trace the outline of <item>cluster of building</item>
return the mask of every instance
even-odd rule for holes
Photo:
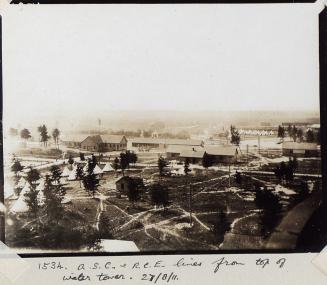
[[[282,147],[282,152],[284,156],[303,157],[319,157],[320,155],[320,149],[317,143],[300,142],[286,141],[284,141]]]
[[[230,144],[210,145],[205,144],[203,140],[183,139],[146,138],[140,137],[127,139],[124,135],[77,135],[62,138],[62,143],[68,147],[73,148],[77,148],[83,151],[98,152],[124,151],[128,149],[140,151],[148,151],[153,150],[163,154],[170,160],[179,160],[183,161],[187,160],[191,163],[201,163],[205,154],[209,157],[213,163],[229,163],[239,161],[242,153],[239,147]],[[284,156],[299,156],[316,157],[320,155],[320,149],[316,143],[298,142],[291,142],[285,141],[282,145],[282,151]]]
[[[127,149],[127,140],[125,136],[121,135],[72,135],[68,136],[64,136],[61,140],[63,144],[67,147],[72,148],[77,148],[85,151],[96,152],[122,151]]]
[[[145,138],[141,137],[127,139],[124,135],[97,135],[81,136],[76,136],[64,137],[61,142],[68,147],[77,148],[85,151],[98,152],[121,151],[127,150],[129,140],[129,146],[131,150],[145,151],[154,150],[165,154],[167,159],[187,160],[191,163],[199,163],[202,161],[204,154],[208,155],[212,162],[233,162],[237,161],[241,153],[238,147],[231,145],[205,145],[202,140],[182,139]]]

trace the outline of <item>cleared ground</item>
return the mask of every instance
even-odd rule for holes
[[[242,163],[231,166],[231,174],[227,165],[218,165],[207,170],[198,165],[190,165],[196,170],[194,175],[169,176],[159,177],[157,165],[158,153],[139,153],[138,163],[133,167],[125,172],[125,175],[142,177],[146,186],[155,182],[168,186],[170,203],[166,211],[162,208],[156,208],[152,205],[149,193],[145,192],[139,202],[131,203],[127,197],[116,198],[115,180],[122,175],[121,172],[105,174],[100,178],[100,185],[95,197],[91,197],[81,185],[79,181],[65,181],[67,191],[66,196],[71,202],[65,205],[65,209],[70,213],[68,226],[78,227],[87,224],[103,232],[109,233],[115,239],[134,241],[138,248],[143,251],[172,250],[249,249],[257,249],[264,248],[270,236],[274,229],[292,208],[304,199],[300,194],[301,181],[309,181],[313,191],[313,185],[320,185],[321,181],[320,177],[314,178],[296,177],[292,183],[281,185],[274,175],[269,174],[279,162],[289,159],[281,156],[280,150],[257,154],[254,141],[249,152],[249,159],[243,159]],[[258,186],[262,188],[267,187],[279,197],[280,209],[273,215],[269,215],[266,209],[258,207],[255,198],[255,190]],[[15,237],[15,230],[19,227],[24,227],[29,222],[28,218],[23,215],[18,218],[14,217],[6,229],[7,241],[16,245],[24,246],[24,237]],[[304,159],[299,161],[298,173],[320,174],[321,163],[319,159]],[[236,171],[251,171],[241,175],[242,179],[237,183],[234,176]],[[113,161],[116,154],[104,156],[103,161]],[[41,169],[41,173],[47,172],[48,166]],[[10,208],[12,201],[8,200],[6,205]],[[108,222],[104,224],[99,221],[104,219]],[[178,166],[174,163],[169,168]],[[7,180],[14,180],[9,175]],[[252,169],[258,173],[251,173]]]

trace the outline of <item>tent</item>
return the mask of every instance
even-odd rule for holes
[[[114,171],[114,170],[110,163],[106,163],[103,169],[101,170],[104,172],[109,172]]]
[[[37,191],[43,190],[44,189],[45,181],[43,178],[41,179],[40,180],[40,181],[37,187],[36,188]]]
[[[67,165],[63,170],[62,174],[60,175],[63,177],[68,177],[69,176],[71,172],[68,168]]]
[[[23,188],[25,185],[27,181],[26,180],[24,177],[21,177],[16,186],[18,188]]]
[[[30,191],[32,187],[30,183],[27,182],[23,188],[20,194],[20,196],[24,196],[24,194]]]
[[[9,182],[5,180],[4,189],[4,193],[5,199],[14,200],[18,199],[18,197],[15,192],[14,189],[10,183],[7,183]]]
[[[37,199],[39,204],[42,205],[44,204],[45,196],[44,198],[44,193],[43,191],[44,189],[41,190],[40,189],[37,195]]]
[[[24,196],[20,196],[16,202],[14,204],[10,211],[13,213],[18,213],[27,212],[29,210],[28,207],[27,203],[25,202],[25,198]]]
[[[10,212],[17,213],[27,212],[29,209],[27,204],[25,200],[25,198],[26,198],[24,194],[30,191],[31,189],[31,185],[28,183],[26,183],[20,194],[18,199],[14,204],[10,210]]]
[[[45,199],[44,195],[44,191],[43,193],[45,186],[45,181],[46,180],[42,179],[38,186],[37,185],[36,189],[38,192],[37,199],[40,205],[43,205],[44,203],[44,199]]]
[[[73,181],[71,180],[76,180],[76,169],[75,171],[73,170],[72,170],[67,179],[68,180]]]
[[[96,165],[93,171],[93,173],[97,175],[98,174],[103,174],[103,172],[101,168],[97,165]]]

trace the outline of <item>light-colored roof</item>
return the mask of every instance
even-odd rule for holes
[[[320,129],[320,124],[313,124],[307,127],[318,129],[319,127]]]
[[[173,139],[153,138],[145,138],[139,137],[141,138],[133,138],[129,140],[133,143],[154,144],[174,145],[184,145],[195,146],[199,146],[203,144],[203,141],[199,140],[185,139]]]
[[[80,143],[88,137],[88,135],[84,134],[68,134],[60,136],[60,140],[66,142],[78,142]]]
[[[17,201],[15,202],[10,210],[11,212],[15,213],[22,212],[26,212],[29,210],[27,205],[26,200],[25,194],[30,191],[31,191],[31,185],[27,182],[21,192]]]
[[[25,197],[22,195],[20,195],[18,199],[14,204],[10,210],[10,211],[14,213],[27,212],[29,209],[27,204],[25,200]]]
[[[193,146],[177,145],[168,145],[166,149],[166,153],[180,153],[184,151],[192,151],[192,150],[196,151],[203,150],[203,148],[199,146]]]
[[[312,143],[302,142],[301,143],[297,142],[283,142],[282,147],[284,149],[288,149],[305,150],[317,150],[317,145],[316,143]]]
[[[182,157],[189,158],[202,158],[204,154],[205,151],[203,150],[194,151],[192,150],[185,150],[180,153],[181,158]]]
[[[234,156],[237,152],[237,147],[232,145],[218,145],[214,146],[206,146],[205,148],[205,152],[210,155],[223,156]]]
[[[102,174],[103,172],[101,168],[97,165],[96,165],[93,170],[93,173],[96,174]]]
[[[27,181],[26,180],[24,177],[21,177],[16,186],[16,187],[21,188],[23,188],[25,185]]]
[[[61,175],[63,177],[68,177],[70,175],[70,171],[67,166],[63,169],[63,171]]]
[[[114,143],[118,144],[121,143],[124,138],[126,139],[124,135],[101,135],[102,141],[104,143]]]
[[[43,190],[45,187],[45,181],[42,177],[42,179],[36,188],[37,191]]]
[[[75,165],[74,167],[70,173],[67,179],[68,180],[73,181],[71,180],[76,180],[77,176],[76,178],[77,173],[76,172],[77,168]]]
[[[184,145],[195,146],[199,146],[203,144],[203,141],[201,140],[184,139],[166,139],[165,142],[166,145]]]
[[[107,172],[114,171],[114,170],[110,163],[106,163],[103,169],[102,170],[103,172]]]

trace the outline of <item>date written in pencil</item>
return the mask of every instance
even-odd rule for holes
[[[94,276],[82,273],[78,274],[70,273],[72,274],[64,275],[62,280],[65,281],[91,281],[95,280],[99,281],[118,280],[124,280],[128,279],[132,280],[133,278],[134,277],[129,277],[124,274],[104,274],[106,273],[97,274]],[[142,274],[140,280],[150,282],[156,284],[157,282],[162,284],[163,283],[171,283],[178,280],[178,275],[173,272],[167,273],[160,272],[160,273],[154,274],[148,273],[146,274]]]
[[[161,281],[164,281],[168,283],[172,281],[177,281],[178,279],[178,275],[173,272],[169,273],[171,274],[164,273],[160,272],[162,273],[154,274],[142,274],[142,276],[141,280],[145,281],[149,281],[154,283],[155,284],[159,281],[162,283]]]

